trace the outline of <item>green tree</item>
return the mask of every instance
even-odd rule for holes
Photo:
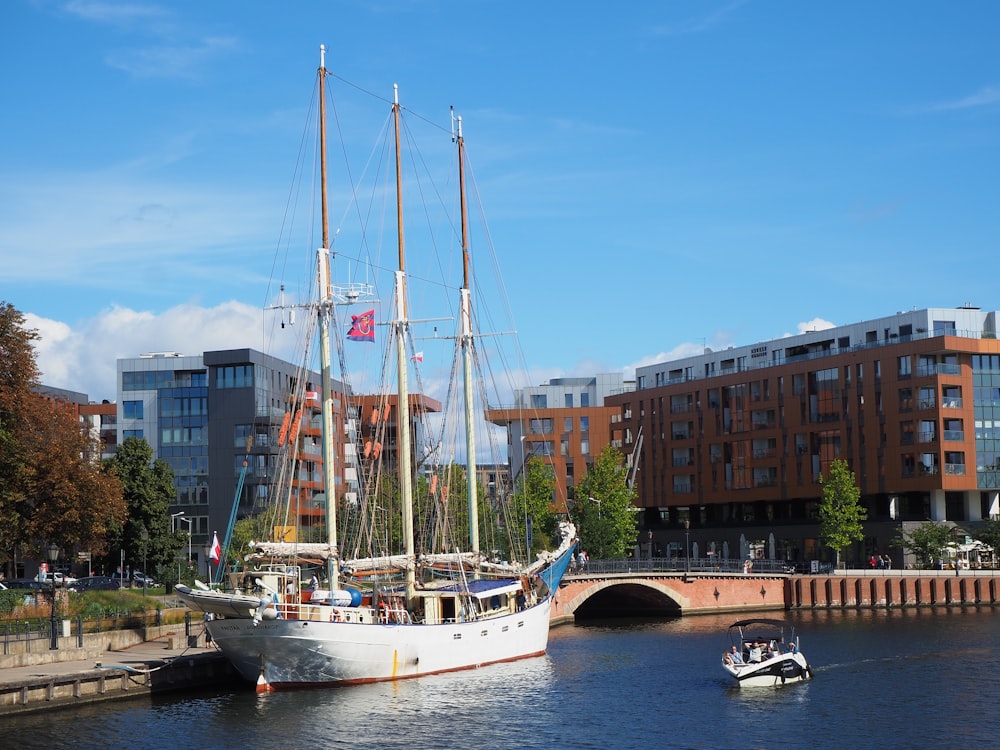
[[[576,488],[576,499],[570,510],[571,520],[577,525],[582,546],[591,557],[602,559],[623,557],[626,549],[635,544],[638,519],[634,502],[636,495],[635,489],[628,486],[624,456],[615,448],[606,446]]]
[[[127,510],[127,519],[114,529],[113,551],[124,550],[125,563],[135,569],[146,565],[146,572],[163,580],[170,578],[170,569],[176,570],[176,558],[186,543],[186,535],[181,531],[171,531],[169,509],[176,493],[173,481],[173,472],[167,463],[161,460],[153,460],[153,450],[143,438],[129,437],[120,445],[114,457],[107,462],[108,468],[121,482]],[[109,562],[113,568],[118,564],[113,554]]]
[[[527,540],[527,526],[530,521],[531,529],[531,548],[528,552],[528,562],[534,559],[536,553],[549,548],[556,543],[557,529],[557,517],[553,509],[553,498],[556,482],[553,467],[538,457],[530,455],[516,484],[513,501],[514,515],[513,524],[520,540]]]
[[[945,549],[953,540],[953,528],[947,524],[931,521],[923,523],[909,531],[901,530],[897,538],[898,545],[909,550],[916,556],[919,567],[932,568],[942,556]]]
[[[824,492],[819,507],[821,539],[836,552],[836,563],[839,567],[841,551],[854,542],[863,539],[863,522],[867,517],[867,512],[860,502],[860,489],[857,485],[854,473],[850,470],[846,461],[838,459],[832,462],[828,476],[819,478]]]
[[[984,524],[975,531],[975,538],[983,542],[993,548],[994,553],[1000,552],[1000,519],[994,518],[990,518],[984,522]]]
[[[24,316],[10,304],[0,302],[0,519],[0,546],[8,563],[16,556],[39,555],[42,547],[54,542],[67,554],[80,549],[99,552],[106,548],[106,534],[109,524],[119,523],[124,517],[124,505],[119,484],[113,477],[103,472],[99,461],[100,443],[78,420],[73,406],[41,396],[33,343],[40,338],[37,330],[26,328]]]

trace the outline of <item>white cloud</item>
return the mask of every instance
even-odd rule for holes
[[[928,112],[935,112],[959,110],[991,105],[1000,103],[1000,87],[992,86],[986,86],[976,93],[954,100],[930,104],[921,110]]]
[[[836,324],[818,317],[808,321],[797,323],[797,330],[795,334],[787,333],[783,334],[782,337],[787,337],[795,335],[800,335],[806,333],[830,329],[836,327]]]
[[[247,347],[261,349],[261,310],[238,302],[229,302],[210,308],[189,304],[178,305],[159,314],[114,306],[75,326],[25,312],[26,326],[38,330],[41,339],[35,343],[41,384],[85,393],[94,401],[116,399],[116,360],[155,351],[174,351],[189,355],[197,355],[207,351]]]

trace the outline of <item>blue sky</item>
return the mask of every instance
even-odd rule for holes
[[[7,0],[0,5],[0,254],[0,298],[20,309],[44,336],[38,350],[44,383],[89,393],[92,399],[114,398],[114,359],[162,349],[194,354],[207,349],[261,345],[260,322],[321,44],[328,46],[328,69],[388,98],[398,82],[404,105],[424,115],[455,105],[465,120],[465,133],[532,384],[557,376],[617,371],[711,347],[742,345],[814,327],[854,322],[917,307],[972,305],[994,309],[994,267],[1000,224],[1000,67],[996,39],[1000,6],[991,2],[632,2],[626,6],[573,2],[336,2]]]

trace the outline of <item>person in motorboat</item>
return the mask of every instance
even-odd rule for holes
[[[758,663],[762,661],[762,646],[756,641],[754,641],[749,652],[749,663]]]
[[[744,664],[743,657],[736,645],[733,645],[730,651],[724,654],[724,663],[730,665],[740,665]]]

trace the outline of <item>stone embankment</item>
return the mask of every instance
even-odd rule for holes
[[[979,605],[1000,605],[1000,577],[993,572],[962,571],[957,575],[950,571],[886,571],[856,572],[847,571],[832,575],[791,576],[786,583],[786,605],[791,608],[824,607],[897,607]]]
[[[30,651],[40,648],[38,641],[5,644],[7,654],[0,656],[0,716],[31,711],[45,710],[105,700],[148,697],[154,693],[239,682],[238,676],[220,652],[205,641],[204,633],[187,635],[183,624],[134,630],[121,630],[59,638],[59,649],[51,649],[47,640],[43,650]]]

